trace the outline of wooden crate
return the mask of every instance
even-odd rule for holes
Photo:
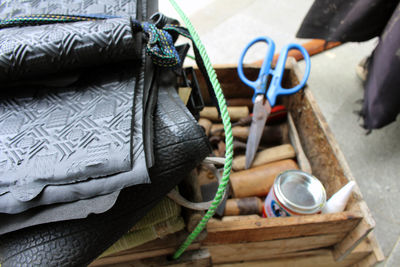
[[[372,233],[375,223],[357,185],[350,199],[345,211],[340,213],[280,218],[250,218],[244,217],[239,220],[224,221],[215,219],[210,220],[207,226],[207,237],[199,244],[195,244],[191,248],[205,248],[209,251],[213,265],[230,266],[287,266],[295,264],[297,266],[309,266],[314,263],[320,266],[348,266],[352,265],[371,266],[378,262],[383,260],[383,255]],[[306,88],[296,94],[284,98],[283,101],[293,118],[305,153],[310,162],[313,174],[320,179],[326,189],[328,198],[349,181],[354,180],[347,163],[330,130],[310,90]],[[251,97],[253,92],[241,82],[237,74],[236,66],[217,66],[216,71],[226,98]],[[289,58],[284,78],[283,86],[288,88],[298,84],[300,75],[296,62]],[[256,78],[259,70],[257,66],[246,66],[245,71],[246,76]],[[140,260],[136,249],[126,253],[134,260]],[[175,243],[169,242],[169,249],[163,249],[170,253]],[[151,255],[161,256],[161,250],[156,253]],[[200,81],[201,87],[205,88],[204,81]],[[205,102],[210,102],[206,97]]]
[[[335,261],[333,256],[331,247],[322,247],[318,249],[309,250],[305,247],[303,242],[296,242],[296,240],[278,240],[269,243],[261,242],[253,242],[230,245],[222,245],[215,247],[202,245],[201,243],[197,242],[191,245],[184,254],[180,261],[170,261],[168,258],[184,240],[188,233],[186,232],[181,232],[169,236],[165,238],[153,241],[135,248],[121,252],[98,259],[91,264],[90,267],[108,266],[120,267],[137,266],[241,266],[277,266],[282,267],[286,266],[307,267],[312,265],[326,267],[363,266],[372,266],[376,263],[383,260],[382,253],[372,233],[365,239],[344,259],[340,261]],[[242,256],[234,258],[231,257],[236,254]]]

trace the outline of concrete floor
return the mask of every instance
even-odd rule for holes
[[[399,200],[400,182],[399,178],[400,168],[400,144],[397,139],[400,135],[400,123],[397,121],[380,130],[375,130],[369,135],[359,126],[362,122],[354,112],[362,107],[356,102],[363,98],[363,87],[355,72],[355,67],[359,61],[370,53],[376,44],[377,40],[361,43],[350,43],[312,57],[312,64],[311,73],[308,83],[342,150],[365,199],[377,223],[374,231],[387,260],[379,266],[400,266],[400,211]],[[249,41],[260,35],[267,35],[274,39],[278,50],[287,42],[303,42],[307,40],[296,40],[295,34],[302,20],[313,2],[312,0],[299,0],[295,1],[283,0],[205,0],[201,1],[187,0],[176,0],[195,26],[210,57],[213,64],[236,63],[242,50]],[[160,1],[160,11],[171,17],[179,18],[167,1]],[[254,53],[246,57],[249,62],[263,58],[263,53]]]

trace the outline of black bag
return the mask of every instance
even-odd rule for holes
[[[169,22],[165,19],[142,24],[156,8],[156,1],[126,1],[122,4],[104,0],[85,5],[79,1],[69,1],[67,5],[48,6],[44,13],[61,13],[67,16],[47,16],[30,19],[3,20],[0,24],[0,78],[3,85],[0,91],[0,122],[3,126],[0,131],[0,235],[0,261],[3,266],[29,265],[52,266],[72,265],[77,266],[88,264],[125,233],[150,209],[184,178],[210,151],[206,135],[176,94],[177,74],[181,73],[174,45],[168,47],[166,54],[159,55],[163,40],[172,43],[177,37],[162,30],[163,22]],[[12,1],[6,7],[21,11],[21,6],[31,5],[32,10],[43,10],[44,2]],[[101,16],[81,15],[92,13],[91,9],[106,10]],[[113,18],[121,12],[135,17]],[[15,14],[6,8],[2,14]],[[46,24],[70,20],[74,22]],[[173,63],[178,64],[174,69],[170,67]],[[79,12],[80,17],[70,16]],[[28,24],[17,28],[21,23]]]

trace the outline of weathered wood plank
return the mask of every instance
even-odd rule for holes
[[[290,112],[295,122],[303,148],[311,164],[313,172],[322,182],[326,188],[328,197],[329,197],[350,181],[355,180],[351,173],[350,169],[323,115],[310,90],[305,89],[302,94],[296,94],[287,99]],[[345,257],[375,226],[375,222],[365,202],[357,185],[356,184],[346,210],[360,211],[363,216],[363,223],[352,233],[335,248],[335,258],[339,260]],[[297,65],[291,60],[292,64],[290,78],[293,84],[298,83],[298,79],[301,75]]]
[[[336,261],[340,261],[344,259],[374,228],[370,225],[366,223],[366,220],[362,220],[353,231],[352,231],[342,240],[335,245],[333,251],[333,255]]]
[[[217,244],[265,241],[270,240],[304,236],[340,233],[345,233],[350,231],[359,223],[362,218],[359,214],[351,212],[343,212],[339,213],[293,217],[279,218],[266,218],[254,219],[243,221],[226,222],[215,220],[208,222],[207,229],[208,234],[206,239],[201,242],[206,245]]]
[[[324,254],[319,255],[303,256],[299,256],[288,258],[270,259],[272,260],[262,261],[244,262],[236,263],[220,264],[216,264],[213,266],[224,267],[278,267],[308,267],[312,266],[325,267],[346,267],[351,266],[355,263],[360,260],[358,254],[355,258],[350,256],[345,260],[341,262],[336,262],[332,259],[332,255],[328,251]]]
[[[334,267],[357,266],[356,264],[365,260],[374,255],[373,248],[369,239],[366,239],[359,244],[343,261],[337,262],[334,260],[331,249],[316,249],[285,253],[273,255],[268,259],[264,260],[246,261],[231,263],[214,264],[214,266],[223,267],[256,267],[260,266],[283,267],[307,267],[311,266],[326,267]],[[374,265],[361,265],[370,267]]]
[[[312,174],[312,171],[310,163],[308,159],[305,154],[298,135],[297,130],[292,117],[290,113],[288,113],[289,136],[290,141],[296,153],[296,158],[299,166],[302,171]]]
[[[385,260],[385,257],[383,252],[380,246],[379,245],[377,240],[373,232],[371,232],[368,236],[366,240],[369,241],[370,244],[372,248],[376,258],[377,262],[381,262]]]
[[[200,249],[198,250],[189,251],[184,254],[177,260],[173,260],[169,259],[165,256],[161,256],[130,261],[114,263],[115,264],[107,264],[107,266],[118,267],[156,267],[160,266],[177,267],[207,267],[212,266],[211,256],[207,249]]]
[[[357,266],[370,266],[383,260],[383,255],[372,233],[354,249],[352,253],[340,262],[334,262],[331,248],[314,249],[318,247],[327,247],[336,240],[344,237],[339,234],[336,235],[331,235],[304,237],[291,239],[237,244],[215,245],[207,246],[212,258],[213,263],[218,266],[276,266],[288,266],[278,264],[290,264],[294,262],[293,259],[299,259],[301,266],[307,266],[307,263],[320,260],[328,263],[325,265],[318,264],[317,266],[347,266],[359,263]],[[141,246],[141,248],[133,249],[104,258],[96,261],[91,266],[171,266],[161,264],[170,264],[166,256],[174,252],[177,245],[176,241],[179,241],[174,234],[163,240],[153,241]],[[150,250],[152,247],[154,255],[148,254],[143,254],[142,249]],[[192,254],[190,250],[184,253],[182,257],[187,257]],[[311,261],[304,260],[303,257],[311,258]],[[173,248],[168,248],[168,244],[172,245]],[[229,265],[222,264],[230,261]],[[244,261],[243,265],[237,263]],[[140,252],[135,254],[135,250]],[[200,260],[204,262],[204,257]],[[188,266],[186,265],[176,265],[179,266]],[[189,249],[198,249],[192,247]],[[168,243],[172,240],[172,244]]]
[[[373,233],[370,233],[368,236],[352,253],[357,250],[360,246],[366,243],[367,243],[370,248],[372,249],[372,253],[365,257],[354,265],[354,267],[367,267],[374,266],[378,263],[384,261],[385,258],[383,253],[379,245],[378,244],[376,239]]]
[[[293,238],[267,241],[246,243],[228,244],[214,245],[206,246],[209,250],[211,254],[213,263],[215,264],[232,262],[249,261],[270,259],[284,254],[328,247],[333,245],[342,239],[343,239],[344,233],[340,233],[336,234],[322,235],[314,236]]]

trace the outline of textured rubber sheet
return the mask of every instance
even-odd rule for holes
[[[37,207],[18,214],[0,214],[0,234],[4,234],[28,227],[33,226],[32,230],[42,227],[48,229],[53,229],[54,225],[58,225],[64,221],[72,219],[82,219],[75,221],[69,221],[76,226],[87,231],[102,231],[103,227],[107,228],[105,233],[108,238],[115,238],[110,232],[118,230],[130,221],[140,219],[140,210],[151,202],[162,197],[181,181],[211,150],[204,132],[184,105],[178,95],[174,86],[165,86],[160,88],[158,92],[156,112],[154,116],[154,140],[156,163],[150,170],[152,183],[132,186],[113,194],[67,203]],[[66,229],[61,232],[81,233],[73,239],[81,248],[100,246],[85,234],[78,232],[73,229]],[[89,227],[85,224],[92,220],[94,225]],[[68,251],[64,253],[66,258],[73,252]],[[108,245],[104,249],[114,242],[107,239]],[[59,222],[56,224],[45,224],[49,222]],[[118,210],[117,217],[109,214],[114,214]],[[121,231],[121,234],[126,232],[129,228]],[[103,236],[103,234],[96,234],[96,236]],[[70,226],[67,221],[65,225]],[[94,213],[98,215],[88,215]]]
[[[119,16],[128,15],[133,17],[137,17],[137,13],[142,12],[144,16],[150,15],[154,12],[156,12],[157,4],[151,3],[154,9],[150,12],[145,12],[149,5],[147,3],[156,1],[148,1],[126,0],[121,1],[115,0],[3,0],[1,5],[0,16],[1,19],[30,14],[59,14],[82,15],[89,14],[110,15]],[[143,10],[139,10],[137,1],[141,3]]]
[[[32,226],[41,224],[61,221],[85,218],[90,214],[101,214],[113,207],[121,191],[117,191],[103,196],[98,196],[93,198],[74,201],[69,203],[55,204],[37,207],[18,214],[12,214],[0,213],[0,235],[4,234]]]
[[[130,149],[131,143],[132,110],[135,82],[134,78],[122,79],[118,77],[110,77],[110,81],[97,81],[91,84],[69,88],[55,88],[41,89],[19,88],[15,90],[25,90],[25,95],[12,97],[8,96],[0,97],[0,122],[0,195],[10,192],[17,199],[21,201],[29,201],[38,195],[46,185],[71,183],[85,180],[91,177],[105,176],[116,173],[129,170],[131,163]]]
[[[157,1],[150,1],[150,5],[147,1],[128,0],[123,2],[110,0],[99,0],[91,2],[79,0],[63,0],[55,1],[33,0],[8,0],[3,2],[0,12],[0,18],[7,18],[20,15],[31,14],[100,14],[130,16],[139,20],[142,20],[157,11]],[[70,191],[70,195],[69,199],[80,199],[73,202],[49,205],[37,207],[17,214],[0,214],[0,234],[2,234],[35,225],[66,220],[85,218],[90,214],[95,214],[102,213],[108,210],[113,206],[119,195],[120,191],[116,191],[108,194],[85,199],[81,199],[88,197],[81,194],[82,190],[79,186],[74,185],[74,190]],[[142,176],[148,178],[145,155],[143,147],[143,132],[147,132],[142,123],[144,116],[143,111],[149,99],[143,97],[144,83],[144,57],[135,65],[140,66],[139,77],[136,77],[135,71],[131,69],[131,75],[137,78],[134,97],[134,119],[135,123],[132,132],[132,137],[131,144],[142,144],[136,151],[137,160],[133,161],[130,173],[133,177]],[[54,194],[50,192],[57,192],[53,197],[53,202],[65,201],[69,197],[62,192],[64,185],[51,185],[44,188],[41,194],[45,200],[48,194]],[[39,199],[35,199],[36,203],[21,205],[21,201],[11,198],[14,208],[11,209],[13,213],[26,209],[26,208],[42,204]],[[84,188],[91,187],[89,181],[79,183]],[[77,76],[71,75],[67,79],[77,80]],[[59,83],[59,81],[55,81],[48,80],[49,84]],[[102,189],[98,188],[91,193],[95,194]],[[10,197],[11,193],[2,194]],[[20,208],[14,209],[17,205]],[[125,178],[130,177],[126,174]]]
[[[11,214],[0,213],[0,235],[27,227],[46,223],[53,222],[85,218],[90,214],[97,214],[105,212],[113,207],[120,193],[120,190],[108,194],[97,196],[93,186],[92,179],[78,184],[46,186],[40,196],[49,195],[53,200],[53,204],[42,206],[39,200],[37,204],[31,201],[22,203],[13,199],[12,203],[8,203],[8,205],[13,205],[15,209],[20,209],[21,213]],[[138,75],[135,90],[134,104],[135,108],[134,115],[135,125],[133,129],[133,143],[138,144],[136,153],[137,157],[133,162],[132,171],[126,172],[123,178],[134,180],[138,177],[143,177],[148,178],[148,173],[143,145],[143,107],[144,73],[144,68],[145,56],[140,63],[136,64],[141,67],[136,71],[141,75]],[[69,192],[70,196],[82,198],[76,198],[77,201],[60,203],[66,197],[62,191],[67,190],[71,188],[75,190]],[[103,189],[111,189],[108,187],[104,187],[101,183],[107,179],[113,180],[113,177],[105,177],[107,178],[96,179],[98,188]],[[92,198],[82,197],[81,193],[89,189],[94,194]],[[131,75],[135,75],[135,69],[126,69]],[[114,188],[121,183],[115,182]],[[26,210],[28,208],[32,209]]]
[[[130,17],[123,18],[114,18],[103,20],[87,21],[31,26],[5,28],[0,30],[0,81],[9,83],[29,79],[48,79],[50,74],[58,74],[65,75],[65,72],[85,68],[95,67],[107,64],[140,58],[140,49],[134,34],[139,30],[133,28]]]
[[[118,194],[110,194],[133,184],[150,182],[147,171],[143,132],[149,135],[142,122],[146,117],[143,111],[147,106],[149,95],[144,93],[143,56],[130,64],[137,67],[126,68],[124,78],[112,66],[109,70],[114,71],[116,75],[112,79],[110,74],[92,73],[97,79],[92,85],[85,84],[72,88],[43,88],[43,84],[55,83],[49,79],[39,79],[32,88],[12,88],[19,91],[19,95],[11,97],[5,91],[0,101],[0,212],[17,213],[41,205],[80,200],[78,207],[88,198],[109,194],[107,203],[114,203]],[[42,64],[58,54],[55,70],[74,69],[76,65],[87,62],[96,63],[100,54],[111,50],[115,52],[106,54],[106,61],[129,59],[141,54],[140,43],[135,43],[126,18],[117,18],[105,21],[83,22],[61,25],[47,25],[31,27],[32,31],[21,33],[21,29],[5,29],[1,43],[3,73],[12,74],[7,77],[17,78],[24,73],[30,75],[36,73],[35,64],[44,73],[53,71],[48,64]],[[146,1],[122,1],[104,0],[90,1],[74,0],[44,1],[15,0],[3,2],[0,12],[0,19],[30,14],[94,14],[130,17],[141,20],[158,10],[154,0],[149,6]],[[84,217],[91,212],[79,208],[75,211],[81,214],[72,217]],[[24,40],[28,40],[28,45],[14,49]],[[44,40],[47,45],[35,50],[37,44],[41,45]],[[77,78],[73,75],[73,79],[83,80],[80,72]],[[92,208],[94,213],[100,209],[99,205]],[[8,53],[15,50],[19,53]],[[132,50],[133,42],[136,46]]]
[[[110,67],[92,74],[83,84],[70,88],[29,89],[24,96],[6,97],[1,98],[0,104],[4,109],[0,116],[1,125],[0,130],[0,212],[15,213],[40,205],[72,201],[110,193],[131,185],[150,182],[148,175],[143,152],[142,131],[142,95],[143,86],[136,86],[136,76],[132,73],[138,73],[139,67],[135,71],[124,66],[120,68]]]

